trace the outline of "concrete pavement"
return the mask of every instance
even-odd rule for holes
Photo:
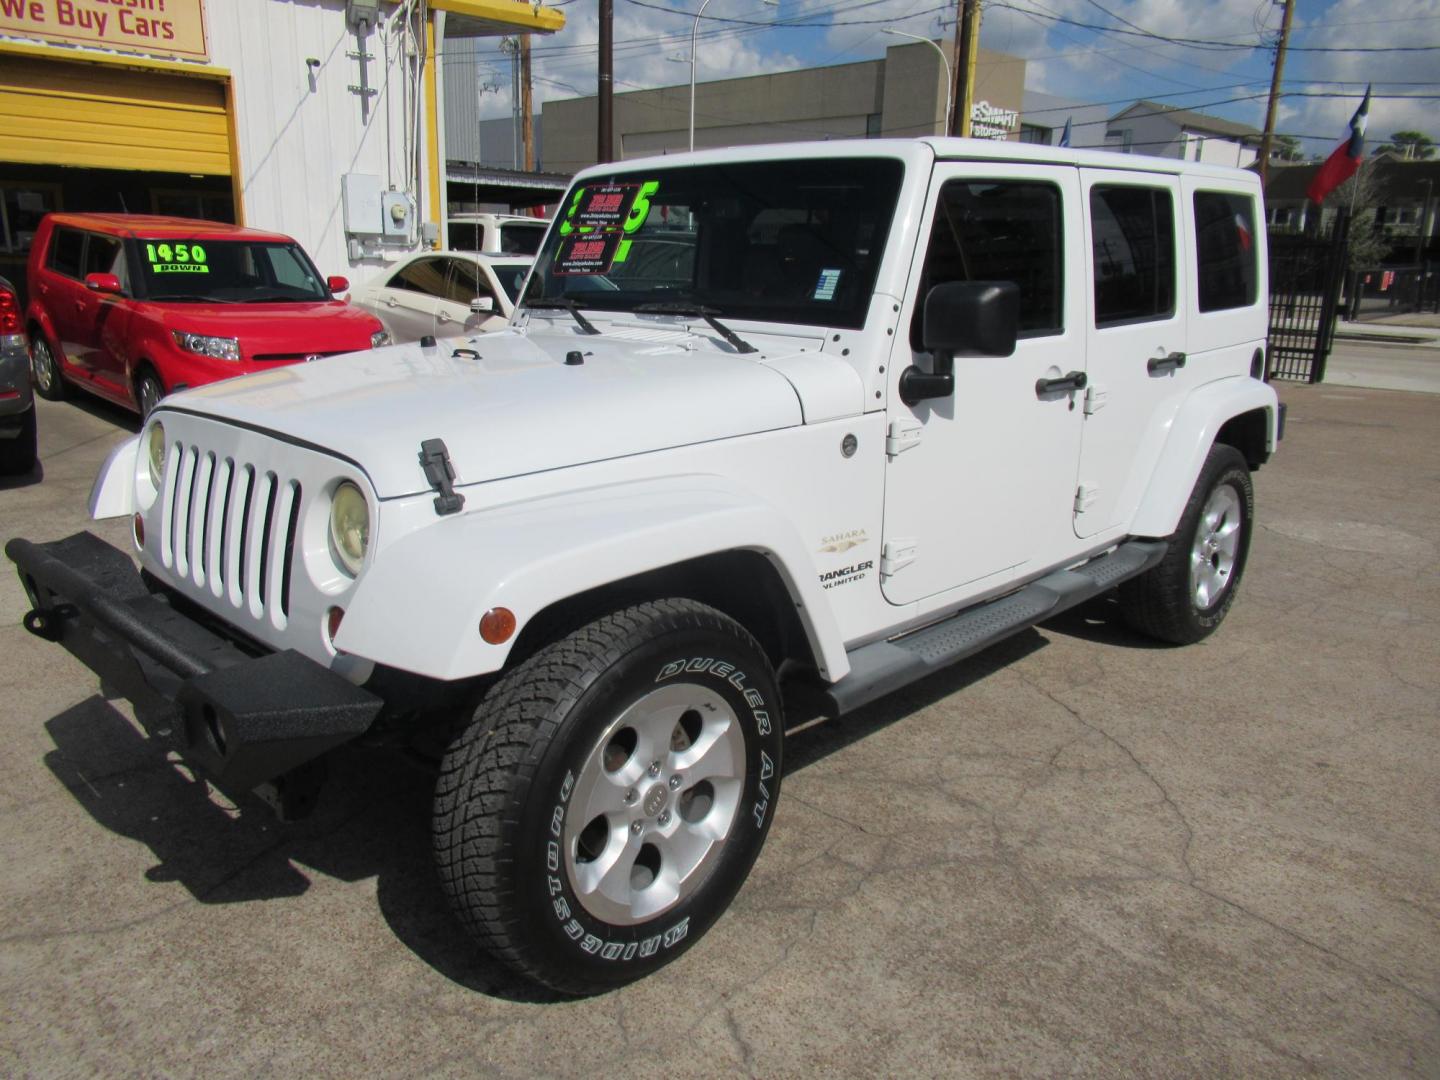
[[[24,602],[13,576],[0,575],[0,1071],[6,1075],[625,1076],[1437,1076],[1440,1072],[1440,505],[1440,397],[1286,384],[1291,419],[1282,453],[1256,477],[1259,524],[1241,597],[1221,631],[1198,647],[1159,649],[1118,627],[1106,603],[1069,615],[843,721],[812,727],[789,740],[786,781],[769,845],[731,911],[687,956],[646,982],[593,1000],[553,1002],[510,980],[467,942],[446,912],[428,860],[429,776],[406,760],[376,751],[342,753],[317,816],[293,827],[214,799],[140,736],[123,703],[105,701],[78,662],[19,628]],[[54,538],[84,526],[84,496],[104,450],[125,435],[125,416],[101,406],[41,403],[43,483],[0,484],[0,537]],[[123,521],[89,526],[123,543]]]

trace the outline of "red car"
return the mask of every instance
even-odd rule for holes
[[[280,365],[389,344],[380,320],[334,297],[349,288],[345,277],[322,278],[302,248],[289,236],[213,222],[144,215],[58,213],[42,218],[27,264],[28,303],[26,314],[35,389],[49,400],[62,399],[70,383],[146,415],[166,393]]]

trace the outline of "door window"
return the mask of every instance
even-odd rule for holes
[[[472,300],[481,297],[495,298],[482,269],[474,262],[461,259],[446,260],[449,265],[444,298],[457,304],[468,306]]]
[[[49,264],[51,269],[73,278],[80,278],[84,240],[84,233],[78,230],[63,227],[56,230],[52,245]]]
[[[90,234],[86,248],[82,276],[87,276],[92,273],[106,273],[115,275],[120,280],[122,287],[126,286],[125,261],[122,241],[118,238],[97,234]]]
[[[445,260],[436,258],[427,258],[411,263],[400,270],[390,278],[387,284],[390,288],[416,292],[435,297],[445,297],[447,288]]]
[[[985,281],[1012,281],[1019,289],[1019,337],[1056,335],[1063,331],[1063,260],[1060,191],[1051,184],[1024,181],[953,180],[946,183],[937,201],[919,294],[923,298],[934,286],[948,282]],[[922,342],[924,302],[917,304],[911,328],[911,346],[916,352],[924,351]]]
[[[1090,193],[1095,292],[1095,320],[1098,327],[1171,318],[1175,309],[1175,250],[1173,202],[1169,190],[1136,186],[1095,186]]]
[[[1246,195],[1208,191],[1196,191],[1193,198],[1197,238],[1197,278],[1200,312],[1206,312],[1252,306],[1257,299],[1257,272],[1254,239],[1255,222],[1253,200]]]

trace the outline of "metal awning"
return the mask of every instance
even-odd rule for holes
[[[519,171],[449,160],[446,167],[447,196],[450,201],[464,201],[506,203],[514,207],[532,206],[557,202],[569,187],[570,174]]]
[[[432,11],[446,12],[445,38],[501,36],[524,32],[550,34],[560,31],[565,25],[565,16],[559,11],[519,0],[430,0],[429,6]]]

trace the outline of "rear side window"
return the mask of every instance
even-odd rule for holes
[[[919,296],[923,297],[937,284],[968,281],[1013,281],[1019,288],[1019,333],[1022,338],[1059,334],[1063,329],[1063,257],[1061,227],[1061,195],[1053,185],[1026,181],[953,180],[946,183],[939,196],[932,225]],[[911,329],[912,349],[923,352],[923,303],[917,306]]]
[[[388,282],[388,287],[416,292],[443,298],[447,293],[445,260],[437,258],[428,258],[410,264],[395,274]]]
[[[1197,237],[1197,278],[1200,312],[1206,312],[1252,306],[1257,299],[1257,269],[1254,239],[1255,221],[1253,200],[1248,196],[1230,193],[1197,191],[1193,198]]]
[[[511,224],[500,227],[500,251],[505,254],[533,255],[537,253],[546,232],[546,227],[524,224]]]
[[[84,243],[84,233],[78,230],[64,227],[57,229],[52,243],[49,266],[53,270],[74,278],[81,278],[82,254]]]
[[[1097,327],[1170,318],[1175,309],[1175,247],[1173,202],[1169,190],[1143,187],[1096,185],[1090,193],[1095,292],[1095,322]]]

